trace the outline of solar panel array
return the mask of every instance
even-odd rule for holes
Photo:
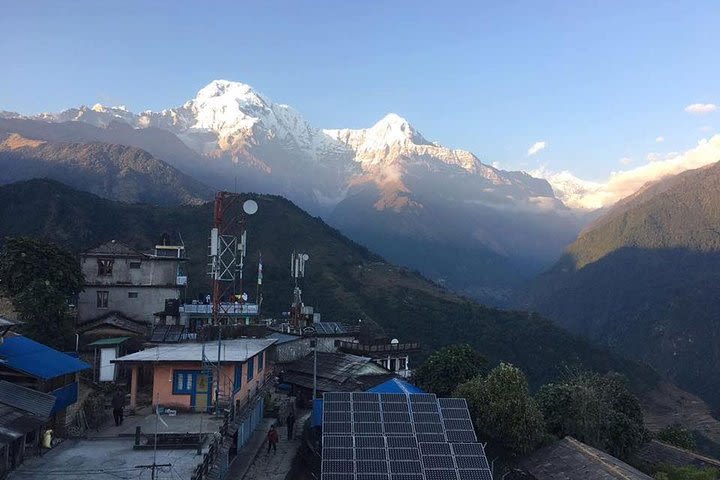
[[[324,394],[321,480],[493,480],[483,447],[477,441],[465,399],[439,399],[433,394],[374,393],[365,392],[333,392]]]

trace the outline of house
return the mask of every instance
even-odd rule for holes
[[[339,330],[335,333],[329,334],[318,333],[312,337],[280,332],[272,332],[267,338],[273,338],[277,340],[274,353],[274,359],[276,363],[281,364],[294,362],[304,357],[313,351],[313,343],[316,345],[319,352],[337,352],[336,341],[340,340],[348,342],[352,341],[354,337],[343,330]],[[324,325],[318,322],[316,325]]]
[[[585,444],[571,437],[567,437],[536,451],[519,461],[520,466],[536,480],[565,479],[608,480],[614,479],[631,480],[652,480],[652,478],[618,459],[602,451]]]
[[[54,429],[63,428],[65,424],[65,413],[66,409],[77,402],[79,391],[79,372],[89,369],[90,365],[74,357],[58,351],[20,335],[11,335],[1,339],[0,348],[0,380],[4,380],[18,386],[49,394],[54,397],[54,404],[50,412],[50,424],[55,425]]]
[[[418,342],[404,343],[399,343],[397,339],[393,339],[388,342],[373,342],[337,340],[336,345],[338,351],[351,354],[365,356],[372,358],[374,362],[389,370],[395,374],[404,378],[409,378],[411,374],[410,365],[410,354],[420,352],[420,346]]]
[[[13,470],[22,463],[25,457],[39,451],[44,431],[55,403],[55,399],[52,395],[40,392],[5,381],[0,381],[0,478],[4,478],[9,471]]]
[[[85,279],[84,290],[79,294],[78,305],[78,322],[82,331],[86,333],[92,330],[88,325],[100,322],[99,326],[103,328],[111,321],[124,328],[134,328],[128,320],[144,325],[153,325],[156,314],[166,311],[166,300],[174,300],[177,306],[186,277],[180,275],[180,267],[184,260],[184,246],[156,245],[152,253],[141,253],[122,243],[113,240],[83,253],[81,257],[81,269]]]
[[[365,391],[394,377],[390,371],[372,361],[371,358],[336,352],[325,352],[317,351],[317,377],[316,386],[318,395],[325,392],[348,391]],[[281,375],[282,382],[291,386],[293,395],[297,397],[299,402],[309,404],[311,400],[314,381],[315,361],[314,354],[310,353],[301,359],[284,366]]]
[[[268,356],[268,350],[275,343],[275,339],[233,339],[220,342],[164,344],[115,359],[111,362],[129,366],[131,370],[131,392],[130,408],[136,408],[141,369],[148,371],[152,381],[152,393],[153,405],[196,411],[211,410],[216,400],[223,405],[241,405],[258,390],[272,374],[272,366]]]

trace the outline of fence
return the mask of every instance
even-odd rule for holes
[[[256,401],[252,409],[244,420],[238,424],[237,437],[237,447],[238,451],[245,445],[250,438],[252,434],[262,420],[264,413],[264,399],[261,395]]]

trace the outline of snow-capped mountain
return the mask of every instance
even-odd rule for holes
[[[39,123],[56,122],[62,133],[54,132],[55,139],[82,141],[114,141],[148,149],[153,155],[217,188],[246,190],[284,195],[315,214],[320,214],[336,226],[392,260],[417,268],[432,278],[445,280],[450,285],[475,294],[487,290],[484,281],[497,283],[492,273],[502,271],[503,284],[517,280],[519,268],[514,259],[521,258],[535,266],[549,264],[580,228],[546,181],[522,172],[502,171],[486,164],[470,151],[449,148],[426,139],[409,121],[394,113],[389,114],[367,129],[320,129],[313,126],[289,105],[275,103],[246,84],[215,79],[182,105],[160,111],[131,112],[124,107],[86,106],[31,117]],[[3,112],[3,122],[27,122],[29,118]],[[74,126],[82,122],[99,128],[79,134]],[[24,131],[48,131],[39,126],[25,127]],[[186,147],[194,152],[187,156]]]
[[[601,208],[605,206],[603,192],[605,186],[601,183],[587,181],[574,176],[570,171],[563,171],[556,173],[551,172],[544,168],[540,168],[529,172],[532,176],[545,179],[550,183],[556,197],[569,207],[582,210],[593,210]]]

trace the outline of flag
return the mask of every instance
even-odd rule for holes
[[[258,272],[257,281],[258,285],[261,285],[262,283],[262,257],[260,253],[258,267]]]

